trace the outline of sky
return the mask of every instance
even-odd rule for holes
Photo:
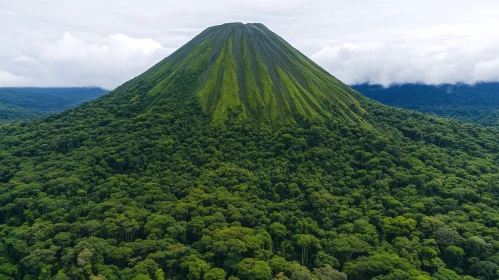
[[[185,0],[181,1],[153,0],[128,1],[120,0],[0,0],[0,86],[99,86],[110,90],[141,73],[180,47],[207,27],[228,22],[262,23],[346,84],[366,83],[388,85],[396,83],[473,83],[487,81],[499,81],[499,0],[417,0],[247,0],[243,1],[225,0]]]

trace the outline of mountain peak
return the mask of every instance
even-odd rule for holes
[[[266,27],[260,23],[228,23],[208,28],[160,63],[126,85],[137,95],[131,99],[141,100],[148,104],[147,108],[154,107],[154,103],[164,99],[195,99],[206,114],[211,115],[213,122],[222,123],[230,119],[257,121],[268,123],[296,123],[306,119],[320,121],[339,118],[358,123],[365,123],[362,116],[364,112],[360,104],[361,96],[339,81]]]
[[[268,29],[264,24],[260,23],[248,23],[236,22],[232,22],[230,23],[226,23],[218,25],[213,26],[208,28],[209,29],[221,29],[225,28],[236,29],[245,29],[254,28],[259,29],[257,28],[269,30]]]

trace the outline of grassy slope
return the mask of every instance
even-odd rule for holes
[[[142,104],[144,109],[154,107],[157,102],[164,102],[165,98],[174,97],[177,103],[179,99],[190,100],[195,97],[205,113],[212,116],[213,123],[222,123],[230,119],[251,120],[268,123],[295,123],[303,119],[319,121],[340,118],[356,123],[365,123],[363,116],[365,112],[360,104],[362,97],[322,69],[264,26],[259,24],[226,24],[207,29],[169,57],[155,66],[145,73],[119,88],[120,98],[125,98],[136,104]]]

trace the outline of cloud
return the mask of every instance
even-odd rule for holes
[[[30,79],[23,76],[16,75],[4,70],[0,69],[0,85],[7,86],[5,87],[10,87],[23,86],[28,84],[31,82]]]
[[[158,42],[147,38],[143,39],[137,39],[131,38],[123,34],[118,34],[112,35],[100,42],[84,42],[70,33],[66,32],[60,40],[54,44],[47,43],[42,46],[40,54],[40,59],[46,61],[64,63],[91,64],[97,61],[106,61],[105,65],[106,67],[117,62],[124,68],[133,68],[137,64],[142,64],[137,58],[147,58],[164,49]]]
[[[4,11],[0,10],[0,15],[15,16],[16,14],[16,13],[9,11]]]
[[[52,43],[45,42],[40,44],[40,48],[31,55],[21,53],[13,59],[14,66],[18,71],[30,76],[36,85],[45,86],[100,86],[111,89],[141,73],[169,54],[172,50],[164,47],[154,40],[147,38],[133,38],[120,33],[103,38],[95,38],[91,40],[78,37],[66,31],[61,38]],[[0,80],[0,86],[7,86],[6,80]],[[18,84],[22,84],[23,80],[17,79]]]
[[[53,44],[46,43],[42,45],[39,55],[36,59],[42,67],[49,67],[58,77],[71,82],[70,84],[89,85],[99,85],[111,89],[141,73],[169,54],[172,51],[163,47],[156,41],[146,38],[132,38],[122,34],[118,34],[112,35],[106,38],[88,42],[73,35],[66,32],[59,41]]]
[[[475,42],[466,42],[458,44],[434,44],[426,42],[380,42],[346,43],[336,46],[327,46],[312,55],[313,59],[345,83],[350,84],[364,83],[381,84],[386,86],[396,83],[419,83],[434,84],[463,82],[471,84],[482,81],[499,81],[499,41],[489,41],[479,40]]]
[[[214,0],[210,2],[199,0],[171,1],[146,0],[140,1],[100,0],[66,1],[64,5],[59,5],[60,0],[34,1],[30,0],[16,0],[3,2],[0,12],[0,53],[1,69],[28,78],[37,86],[82,86],[95,85],[112,88],[136,76],[184,44],[207,27],[227,22],[261,22],[301,51],[315,60],[331,73],[348,83],[367,82],[391,83],[414,82],[440,83],[458,81],[468,82],[497,80],[497,55],[499,35],[499,0],[481,0],[479,5],[470,5],[468,0],[427,0],[411,1],[389,0],[357,0],[353,1],[335,0],[252,0],[244,1]]]
[[[30,64],[35,63],[38,61],[34,58],[26,55],[20,54],[20,55],[14,58],[14,61],[22,63],[26,63]]]

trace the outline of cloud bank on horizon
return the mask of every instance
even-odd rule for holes
[[[196,0],[174,1],[143,0],[139,1],[98,0],[76,1],[50,0],[33,2],[28,0],[3,0],[0,10],[0,86],[98,86],[111,89],[141,73],[171,53],[207,27],[226,22],[261,22],[347,84],[364,83],[389,84],[415,82],[434,84],[464,82],[499,81],[499,1],[483,0],[472,4],[464,0],[414,1],[380,0],[360,0],[356,1],[324,0],[307,1],[303,0],[252,0],[241,3],[227,0],[205,1]]]

